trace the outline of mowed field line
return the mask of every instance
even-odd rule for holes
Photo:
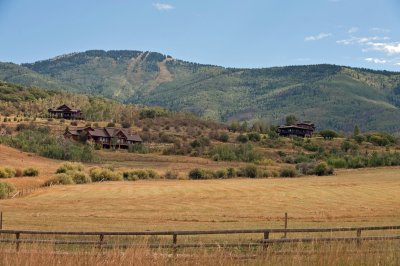
[[[243,179],[194,181],[186,180],[156,180],[129,182],[110,182],[82,185],[56,186],[32,194],[24,198],[4,200],[0,201],[1,209],[4,213],[4,228],[67,230],[122,230],[219,229],[266,227],[281,227],[284,212],[289,212],[289,223],[291,227],[368,225],[398,224],[400,220],[400,168],[369,169],[342,171],[335,176],[327,177],[307,177],[288,179]]]

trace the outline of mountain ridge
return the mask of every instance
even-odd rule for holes
[[[144,105],[159,105],[175,111],[189,111],[203,117],[225,122],[234,120],[251,121],[261,119],[274,124],[281,123],[286,115],[293,114],[302,119],[312,120],[321,128],[331,128],[348,132],[357,124],[364,130],[383,130],[393,132],[400,132],[400,73],[325,64],[263,68],[227,68],[219,66],[194,63],[176,59],[162,53],[127,50],[90,50],[85,52],[77,52],[31,63],[5,67],[5,63],[0,63],[0,79],[29,86],[34,85],[49,89],[58,89],[95,95],[100,95],[126,103],[132,103]]]

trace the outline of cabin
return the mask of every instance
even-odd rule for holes
[[[84,119],[82,112],[78,109],[73,109],[68,106],[64,104],[56,108],[49,108],[48,111],[51,118],[65,119],[72,120],[80,120]]]
[[[67,128],[63,136],[67,139],[79,140],[83,135],[87,140],[89,142],[95,144],[100,144],[104,148],[109,148],[114,147],[120,149],[128,149],[129,145],[138,144],[144,142],[138,134],[132,134],[128,129],[108,127],[94,128],[89,126],[87,127],[72,129]]]
[[[314,124],[308,121],[304,121],[306,122],[295,123],[297,124],[283,126],[283,125],[278,127],[278,132],[280,136],[284,136],[288,137],[292,136],[305,137],[312,137],[313,134],[315,130],[315,128]]]

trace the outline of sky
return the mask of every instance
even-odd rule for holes
[[[231,67],[241,67],[252,68],[293,65],[319,64],[325,63],[394,71],[400,71],[400,0],[164,0],[6,0],[0,0],[0,62],[26,63],[47,59],[63,54],[95,49],[110,50],[129,50],[152,51],[170,55],[175,58],[193,62]]]

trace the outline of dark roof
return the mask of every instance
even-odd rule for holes
[[[56,108],[49,108],[48,111],[57,112],[81,112],[81,110],[77,109],[73,109],[68,106],[64,104]]]
[[[141,142],[143,141],[139,135],[137,134],[131,134],[128,129],[124,129],[108,127],[97,128],[87,127],[82,127],[84,128],[69,129],[68,132],[73,135],[79,135],[83,130],[87,130],[89,134],[93,137],[103,137],[110,138],[115,136],[120,132],[122,132],[124,136],[125,136],[127,140]]]

